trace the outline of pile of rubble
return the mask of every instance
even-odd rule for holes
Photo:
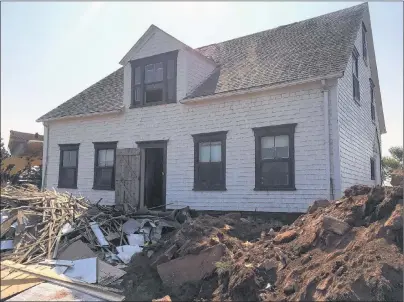
[[[403,301],[403,282],[402,277],[404,264],[403,249],[403,187],[381,187],[355,186],[346,190],[342,198],[336,201],[318,200],[309,208],[308,213],[302,215],[291,224],[280,227],[279,221],[256,221],[252,218],[245,219],[239,214],[229,214],[218,217],[203,215],[186,221],[179,230],[163,236],[158,243],[150,246],[132,259],[123,283],[128,300],[147,300],[165,297],[161,301],[177,300],[196,301],[249,301],[354,300]],[[248,238],[248,233],[257,235],[257,227],[261,228],[260,235]]]
[[[2,265],[13,269],[17,268],[24,269],[35,267],[37,269],[44,265],[52,268],[52,271],[63,277],[80,282],[118,287],[125,273],[124,269],[134,254],[140,253],[147,247],[157,243],[165,233],[181,227],[181,223],[190,217],[189,208],[167,212],[154,211],[146,209],[124,213],[112,206],[102,206],[98,203],[92,204],[83,197],[75,197],[71,194],[52,191],[39,191],[35,185],[13,186],[2,187],[0,204],[1,216],[1,251]],[[2,270],[2,280],[7,277]]]

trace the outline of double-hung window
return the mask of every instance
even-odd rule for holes
[[[359,103],[360,99],[360,94],[359,75],[359,69],[358,62],[359,54],[355,47],[352,56],[352,68],[353,88],[353,97],[355,101]]]
[[[286,124],[284,125],[256,128],[253,128],[255,136],[255,190],[295,190],[294,173],[294,135],[296,124]]]
[[[374,90],[375,86],[372,80],[373,79],[369,79],[370,83],[370,88],[371,106],[371,118],[374,123],[376,118],[375,105],[374,94],[375,94]]]
[[[115,180],[116,150],[117,142],[103,142],[99,143],[94,143],[95,154],[94,169],[94,180],[93,189],[102,190],[114,190],[115,186]]]
[[[58,187],[60,188],[77,188],[78,163],[78,158],[79,144],[59,144],[60,150],[59,172]]]
[[[197,134],[193,135],[194,143],[194,190],[200,191],[221,190],[226,190],[226,183],[225,179],[226,169],[226,137],[227,131],[222,131],[220,132]]]
[[[177,57],[178,51],[174,51],[145,58],[131,61],[132,75],[132,103],[131,107],[138,107],[170,103],[176,103],[176,79]]]

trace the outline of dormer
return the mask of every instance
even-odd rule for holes
[[[134,108],[157,105],[172,103],[176,103],[191,93],[195,88],[209,77],[216,68],[216,63],[152,24],[150,27],[123,58],[119,63],[124,66],[124,105],[128,108]]]

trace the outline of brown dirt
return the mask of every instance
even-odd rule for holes
[[[132,260],[130,271],[124,280],[132,286],[127,289],[127,300],[149,300],[169,295],[173,301],[302,301],[311,300],[334,301],[354,300],[379,301],[403,301],[403,283],[402,278],[404,263],[402,248],[403,223],[399,223],[397,216],[403,219],[403,200],[402,188],[394,188],[355,186],[346,191],[344,197],[323,208],[319,208],[312,213],[302,215],[289,226],[283,226],[279,233],[268,232],[271,227],[280,225],[273,222],[245,220],[238,215],[232,214],[216,217],[204,215],[188,221],[173,235],[168,234],[161,244],[159,250],[150,258],[140,256]],[[216,266],[216,270],[213,274],[198,282],[184,284],[178,288],[164,288],[156,271],[148,265],[173,244],[177,244],[179,249],[174,258],[198,252],[221,242],[227,247],[225,255]],[[350,225],[350,229],[342,236],[322,229],[322,218],[327,215],[336,218]],[[284,239],[274,241],[274,237]]]

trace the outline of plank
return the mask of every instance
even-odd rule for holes
[[[31,275],[19,271],[15,271],[5,268],[2,264],[1,269],[1,280],[0,295],[1,299],[6,299],[6,298],[16,294],[39,284],[43,282],[42,280]],[[28,265],[27,267],[45,271],[49,272],[52,271],[52,268],[40,265]]]
[[[94,296],[110,301],[122,301],[125,297],[116,293],[116,289],[109,288],[100,286],[71,280],[67,277],[58,275],[52,271],[42,271],[38,269],[28,268],[26,266],[9,261],[3,261],[2,263],[4,266],[24,272],[46,281],[72,289],[87,293]]]
[[[104,300],[73,289],[69,289],[65,287],[50,283],[43,283],[35,286],[7,300],[8,301],[106,301]]]

